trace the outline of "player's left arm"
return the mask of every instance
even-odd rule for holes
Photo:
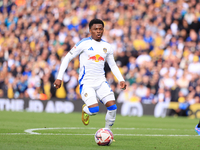
[[[106,59],[111,70],[115,76],[118,80],[120,85],[120,88],[124,90],[125,88],[126,90],[126,84],[124,79],[121,73],[120,72],[120,71],[117,65],[116,64],[115,60],[114,59],[113,53],[111,53],[113,52],[109,53],[107,57],[106,58]]]

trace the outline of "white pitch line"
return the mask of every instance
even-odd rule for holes
[[[44,135],[80,135],[78,136],[83,135],[91,135],[89,136],[93,135],[94,137],[94,134],[60,134],[58,133],[59,134],[53,133],[44,133],[32,132],[34,131],[43,130],[47,130],[62,129],[71,129],[69,130],[76,129],[100,129],[98,128],[93,128],[89,127],[91,128],[81,127],[56,127],[54,128],[41,128],[29,129],[25,130],[26,134]],[[116,136],[120,135],[121,136],[199,136],[197,135],[164,135],[154,134],[156,135],[152,134],[113,134]],[[170,129],[154,128],[114,128],[111,130],[181,130],[179,129]]]
[[[92,128],[78,127],[63,127],[61,128],[57,127],[55,128],[41,128],[29,129],[25,130],[26,133],[33,134],[42,134],[40,133],[34,132],[32,131],[45,130],[60,129],[71,129],[69,130],[74,129],[85,129],[83,130],[88,129],[96,129],[96,130],[100,128]],[[136,128],[113,128],[114,131],[115,129],[118,130],[133,130]]]
[[[64,127],[60,128],[59,127],[55,128],[42,128],[28,129],[23,132],[25,132],[31,134],[40,134],[42,133],[32,132],[35,131],[42,130],[46,130],[59,129],[71,129],[69,130],[76,129],[99,129],[97,128],[91,128],[77,127]]]
[[[28,135],[28,133],[0,133],[0,135]]]
[[[157,134],[159,135],[155,134],[156,135],[152,134],[115,134],[113,135],[127,136],[200,136],[198,135],[161,135]]]
[[[135,128],[135,130],[176,130],[189,131],[193,131],[195,129],[170,129],[156,128]]]
[[[200,136],[198,135],[164,135],[154,134],[156,135],[150,134],[114,134],[114,136],[164,136],[162,137],[166,136],[175,137],[179,137],[184,136],[182,137],[188,136],[186,137],[191,136]],[[74,136],[72,135],[79,136],[94,136],[94,134],[61,134],[47,133],[41,133],[36,135],[62,135],[67,136],[65,135],[70,135]],[[29,135],[31,134],[25,133],[0,133],[0,135]]]
[[[26,133],[33,134],[40,134],[42,133],[32,132],[34,131],[43,130],[47,130],[62,129],[71,129],[69,130],[76,129],[85,129],[83,130],[88,129],[96,129],[96,130],[100,128],[89,127],[91,128],[79,127],[64,127],[58,128],[60,127],[56,127],[54,128],[41,128],[29,129],[25,130]],[[169,129],[155,128],[112,128],[112,130],[181,130],[179,129]],[[188,129],[182,129],[185,131]],[[193,129],[189,130],[189,131],[193,131],[191,130]]]

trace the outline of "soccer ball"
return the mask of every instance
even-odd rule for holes
[[[107,128],[102,128],[98,130],[95,135],[95,142],[100,146],[107,146],[111,145],[112,142],[114,137],[112,131]]]

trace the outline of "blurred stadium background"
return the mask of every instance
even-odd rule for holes
[[[159,116],[171,115],[186,116],[200,118],[199,112],[200,104],[200,58],[200,5],[199,0],[90,0],[4,0],[0,2],[0,110],[22,110],[37,111],[45,110],[50,107],[48,110],[54,112],[67,112],[64,110],[58,110],[63,106],[70,107],[72,111],[77,110],[81,111],[81,98],[79,92],[78,82],[79,62],[77,58],[70,62],[69,66],[65,73],[62,87],[56,91],[52,84],[57,76],[57,74],[62,59],[75,44],[83,38],[90,36],[88,29],[88,23],[91,19],[96,18],[102,19],[105,24],[105,29],[103,39],[112,44],[117,65],[118,65],[129,87],[124,91],[120,90],[116,79],[111,72],[107,64],[105,64],[105,71],[107,79],[112,88],[115,93],[117,102],[120,107],[119,113],[123,115],[135,115],[140,116],[147,113]]]

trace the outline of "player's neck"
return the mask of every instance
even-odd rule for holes
[[[100,39],[94,39],[91,35],[91,39],[95,40],[96,42],[100,42],[102,40]]]

